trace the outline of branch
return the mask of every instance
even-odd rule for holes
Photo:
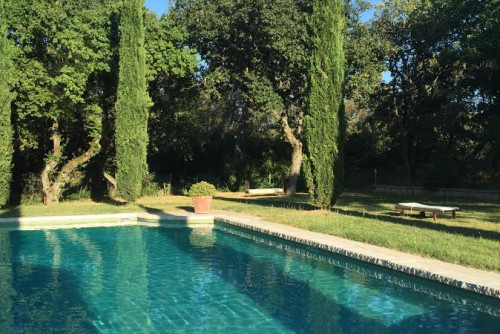
[[[104,178],[115,188],[117,187],[117,182],[116,178],[115,178],[106,172],[104,170],[103,174]]]
[[[196,87],[199,87],[204,85],[206,81],[206,78],[203,78],[203,80],[199,82],[187,87],[183,87],[183,88],[179,90],[182,92],[184,92],[190,90]]]
[[[79,156],[74,158],[65,164],[62,168],[58,178],[57,177],[58,183],[65,184],[69,179],[70,174],[79,166],[83,164],[89,160],[100,151],[101,147],[100,142],[100,135],[99,137],[94,138],[91,143],[89,149]]]
[[[104,178],[112,185],[112,189],[110,193],[111,197],[114,197],[116,193],[118,188],[117,186],[117,182],[116,178],[115,178],[106,172],[104,170],[103,174]]]
[[[281,117],[281,121],[283,130],[287,141],[293,146],[302,146],[302,144],[297,138],[294,134],[292,129],[289,124],[288,119],[288,118],[284,113]]]

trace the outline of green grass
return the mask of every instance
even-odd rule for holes
[[[212,207],[216,210],[225,210],[253,214],[268,220],[314,231],[338,236],[441,260],[477,268],[500,272],[500,204],[482,203],[464,200],[447,201],[442,199],[418,198],[406,198],[374,195],[367,193],[344,193],[333,212],[321,211],[312,206],[306,195],[299,195],[292,199],[276,197],[270,198],[245,198],[238,194],[222,194],[214,200]],[[52,208],[41,205],[25,205],[0,211],[0,216],[34,216],[113,213],[161,210],[166,211],[190,210],[191,200],[186,197],[177,196],[161,198],[145,198],[133,205],[119,205],[115,203],[97,203],[90,201],[66,202]],[[457,213],[457,220],[446,214],[439,215],[437,223],[430,218],[418,218],[414,216],[399,216],[393,209],[394,203],[410,200],[430,204],[438,204],[459,206],[463,211]]]

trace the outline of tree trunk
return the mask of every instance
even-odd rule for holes
[[[302,163],[303,153],[303,147],[302,142],[300,142],[294,134],[289,124],[286,116],[282,116],[281,120],[283,129],[286,139],[290,144],[292,148],[291,166],[290,171],[289,178],[286,189],[286,196],[292,196],[296,194],[297,183],[300,175]]]
[[[116,178],[112,177],[111,175],[104,171],[103,174],[104,178],[111,184],[112,188],[109,195],[113,198],[116,196],[117,188],[117,182]]]
[[[292,196],[296,194],[296,190],[298,181],[300,174],[302,162],[303,151],[302,150],[302,143],[298,142],[296,145],[292,145],[292,154],[291,169],[287,186],[286,191],[286,196]]]
[[[46,199],[46,204],[49,205],[58,204],[62,189],[67,182],[69,181],[71,173],[78,167],[86,162],[100,151],[100,137],[94,138],[90,144],[89,149],[79,156],[68,161],[57,173],[56,168],[61,157],[61,138],[58,131],[59,122],[55,121],[52,128],[53,134],[53,153],[43,170],[41,176],[42,184]]]
[[[45,196],[45,203],[48,205],[58,204],[59,200],[59,191],[57,191],[51,181],[51,174],[56,173],[54,171],[58,164],[61,157],[61,138],[58,131],[58,121],[54,121],[52,128],[53,136],[52,135],[53,146],[53,150],[52,155],[49,159],[42,172],[41,177],[43,189]]]
[[[60,186],[52,185],[49,190],[45,192],[45,196],[46,196],[45,200],[45,204],[48,205],[54,205],[59,203],[59,198],[61,190]]]

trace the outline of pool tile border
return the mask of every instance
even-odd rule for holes
[[[267,221],[257,217],[238,213],[218,212],[215,216],[216,221],[222,223],[247,229],[297,243],[318,248],[323,250],[411,275],[438,282],[451,286],[495,298],[500,300],[500,274],[449,263],[433,259],[424,258],[419,256],[333,236],[301,229]]]

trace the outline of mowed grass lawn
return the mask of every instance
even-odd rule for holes
[[[366,193],[345,192],[341,197],[334,210],[330,212],[318,210],[311,203],[306,195],[298,195],[293,198],[276,197],[246,198],[240,193],[222,193],[213,201],[212,208],[216,210],[225,210],[253,214],[268,220],[275,222],[390,248],[441,260],[477,268],[500,272],[500,204],[475,202],[471,200],[451,200],[415,197],[406,198]],[[100,203],[89,200],[62,203],[57,206],[27,205],[0,210],[0,216],[32,216],[94,214],[147,211],[169,211],[190,210],[191,202],[189,198],[180,196],[162,197],[153,197],[143,198],[136,204],[126,205],[114,202]],[[394,209],[394,202],[413,201],[430,204],[459,206],[463,211],[457,213],[457,219],[452,219],[451,214],[440,214],[436,223],[430,218],[419,218],[415,215],[401,217]]]

